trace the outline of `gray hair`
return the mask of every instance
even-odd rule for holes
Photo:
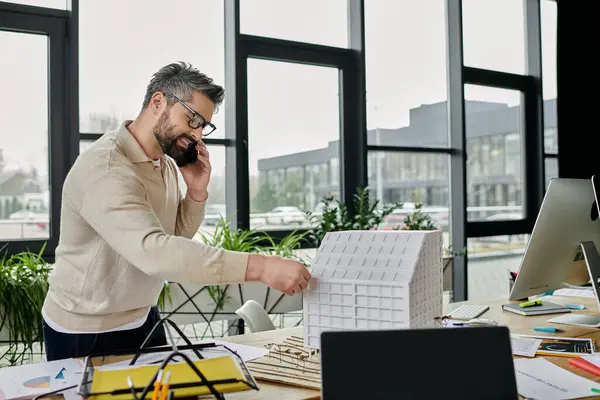
[[[170,93],[176,96],[183,101],[191,101],[193,92],[197,91],[201,92],[209,98],[214,104],[216,110],[223,101],[224,97],[224,88],[214,83],[213,79],[200,72],[189,63],[181,61],[169,64],[163,67],[154,74],[147,87],[143,102],[142,109],[145,109],[149,104],[153,94],[157,92]],[[168,105],[170,106],[176,101],[167,96]]]

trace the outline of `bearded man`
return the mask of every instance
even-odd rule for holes
[[[232,284],[250,281],[258,281],[292,296],[306,288],[311,275],[301,263],[280,257],[229,251],[207,246],[193,239],[203,219],[211,171],[210,154],[201,139],[217,129],[211,122],[215,109],[223,102],[224,90],[211,79],[187,63],[180,62],[167,65],[154,74],[147,88],[140,113],[135,120],[125,120],[117,130],[105,134],[77,158],[64,183],[61,208],[61,228],[54,269],[49,280],[49,289],[42,312],[47,361],[139,348],[160,319],[157,302],[165,281],[191,282],[203,285]],[[149,346],[167,345],[165,333],[161,326]],[[178,168],[186,185],[186,195],[182,196],[178,181]]]

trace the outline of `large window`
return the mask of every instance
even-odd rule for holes
[[[173,4],[159,3],[149,8],[143,0],[133,0],[124,2],[112,0],[98,2],[80,2],[80,128],[81,132],[102,134],[117,127],[124,120],[136,118],[140,111],[146,88],[153,74],[164,65],[181,60],[189,62],[220,85],[224,86],[224,3],[205,0],[183,0]],[[221,216],[235,221],[237,215],[227,215],[225,208],[225,146],[209,144],[212,171],[205,217],[200,233],[211,233]],[[202,15],[202,23],[195,24],[193,30],[186,24],[173,24],[168,28],[169,34],[154,34],[157,21],[177,21],[183,15]],[[218,129],[207,138],[216,139],[225,138],[225,103],[213,115],[212,122]],[[91,143],[83,141],[79,150],[85,150]],[[111,20],[111,29],[106,30],[107,20]],[[180,183],[186,187],[180,175]],[[190,47],[191,42],[199,45]]]
[[[447,39],[445,1],[438,0],[422,2],[390,1],[375,1],[366,1],[364,5],[366,88],[367,136],[368,153],[367,168],[369,189],[382,204],[401,203],[402,207],[386,217],[380,229],[396,229],[405,225],[405,218],[414,212],[417,206],[423,206],[421,211],[429,215],[435,225],[443,231],[445,249],[451,246],[450,213],[450,144],[448,127],[447,60]],[[444,279],[451,276],[444,273]]]
[[[249,167],[251,183],[250,201],[251,211],[250,226],[267,230],[288,229],[292,227],[307,226],[306,211],[315,211],[320,200],[339,191],[339,180],[331,180],[340,175],[330,170],[337,165],[340,131],[339,122],[339,91],[338,69],[253,59],[248,61],[248,117]],[[267,180],[260,177],[267,173]],[[253,181],[262,183],[254,186]]]
[[[2,124],[0,128],[0,241],[31,239],[48,239],[50,235],[50,212],[48,151],[49,147],[48,122],[48,38],[44,35],[0,31],[0,52],[3,60],[11,60],[0,65],[0,81],[6,94],[0,102],[2,113]]]
[[[465,115],[467,148],[473,150],[473,157],[467,153],[467,177],[468,221],[479,221],[513,220],[522,218],[523,195],[524,191],[522,166],[524,158],[522,148],[523,137],[521,131],[521,93],[518,91],[470,85],[465,85]]]
[[[473,258],[456,257],[451,274],[457,300],[466,298],[466,259],[476,271],[480,249],[491,258],[511,251],[497,235],[526,234],[541,198],[541,186],[557,175],[558,134],[556,116],[556,1],[542,0],[537,14],[537,2],[526,0],[429,0],[425,1],[339,0],[293,2],[274,0],[180,0],[172,4],[138,0],[69,1],[65,0],[12,0],[9,6],[0,1],[3,17],[8,7],[39,21],[56,17],[60,23],[48,38],[70,36],[68,16],[77,16],[78,36],[49,43],[45,36],[30,34],[44,29],[18,29],[0,25],[0,52],[13,62],[0,68],[7,93],[14,94],[3,108],[7,115],[0,130],[0,239],[49,239],[51,253],[58,233],[60,190],[78,140],[81,153],[104,133],[139,115],[146,88],[153,74],[164,65],[181,60],[189,62],[226,88],[225,103],[212,118],[218,130],[207,139],[213,168],[206,218],[199,234],[210,233],[221,216],[229,217],[233,226],[270,231],[275,238],[282,238],[289,230],[309,228],[306,212],[320,213],[322,198],[332,196],[350,205],[357,186],[364,184],[381,203],[400,202],[405,206],[386,220],[383,229],[399,226],[419,202],[444,232],[444,244],[460,252],[468,244]],[[537,107],[524,107],[526,99],[541,99],[544,129],[538,129]],[[47,66],[58,58],[49,54],[58,42],[63,58],[56,69]],[[13,222],[30,216],[45,218],[45,223]],[[197,23],[182,23],[182,16],[192,16]],[[66,157],[59,152],[57,141],[64,142]],[[22,4],[55,8],[34,10]],[[542,93],[537,82],[541,65]],[[543,136],[545,154],[538,154]],[[79,43],[75,52],[67,47],[72,43]],[[478,290],[476,280],[469,283],[472,290]],[[58,82],[57,90],[44,91]],[[68,58],[77,53],[77,64]]]
[[[445,1],[394,1],[377,0],[365,2],[366,93],[367,109],[368,145],[395,146],[444,147],[448,146],[447,116],[446,44]]]
[[[292,1],[270,0],[241,0],[240,5],[240,28],[242,33],[288,40],[340,47],[347,47],[348,43],[347,10],[347,0],[314,0]]]
[[[524,74],[526,70],[525,55],[524,0],[462,0],[463,28],[464,64],[471,67],[520,74]]]
[[[103,133],[126,119],[134,119],[140,111],[146,88],[153,74],[164,65],[181,60],[187,61],[222,85],[224,84],[224,19],[223,2],[206,0],[181,0],[171,3],[156,2],[151,6],[144,0],[80,1],[79,42],[80,131],[86,133]],[[225,136],[225,123],[224,106],[214,116],[212,122],[218,127],[210,138],[220,138]],[[180,23],[183,15],[201,17],[201,23],[192,24]],[[110,29],[106,29],[109,20]]]

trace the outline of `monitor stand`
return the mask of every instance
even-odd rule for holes
[[[600,291],[600,286],[599,282],[600,278],[600,256],[594,243],[590,241],[580,243],[579,248],[581,249],[594,292],[598,308],[600,309],[600,299],[599,295]],[[594,316],[582,314],[570,313],[562,316],[551,319],[548,322],[571,325],[597,328],[600,327],[600,316]]]

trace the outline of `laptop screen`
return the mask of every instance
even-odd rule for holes
[[[404,330],[323,332],[321,338],[321,357],[322,399],[327,400],[356,398],[377,399],[413,399],[436,398],[485,399],[518,399],[509,331],[507,327],[470,327],[465,328],[410,329]]]

